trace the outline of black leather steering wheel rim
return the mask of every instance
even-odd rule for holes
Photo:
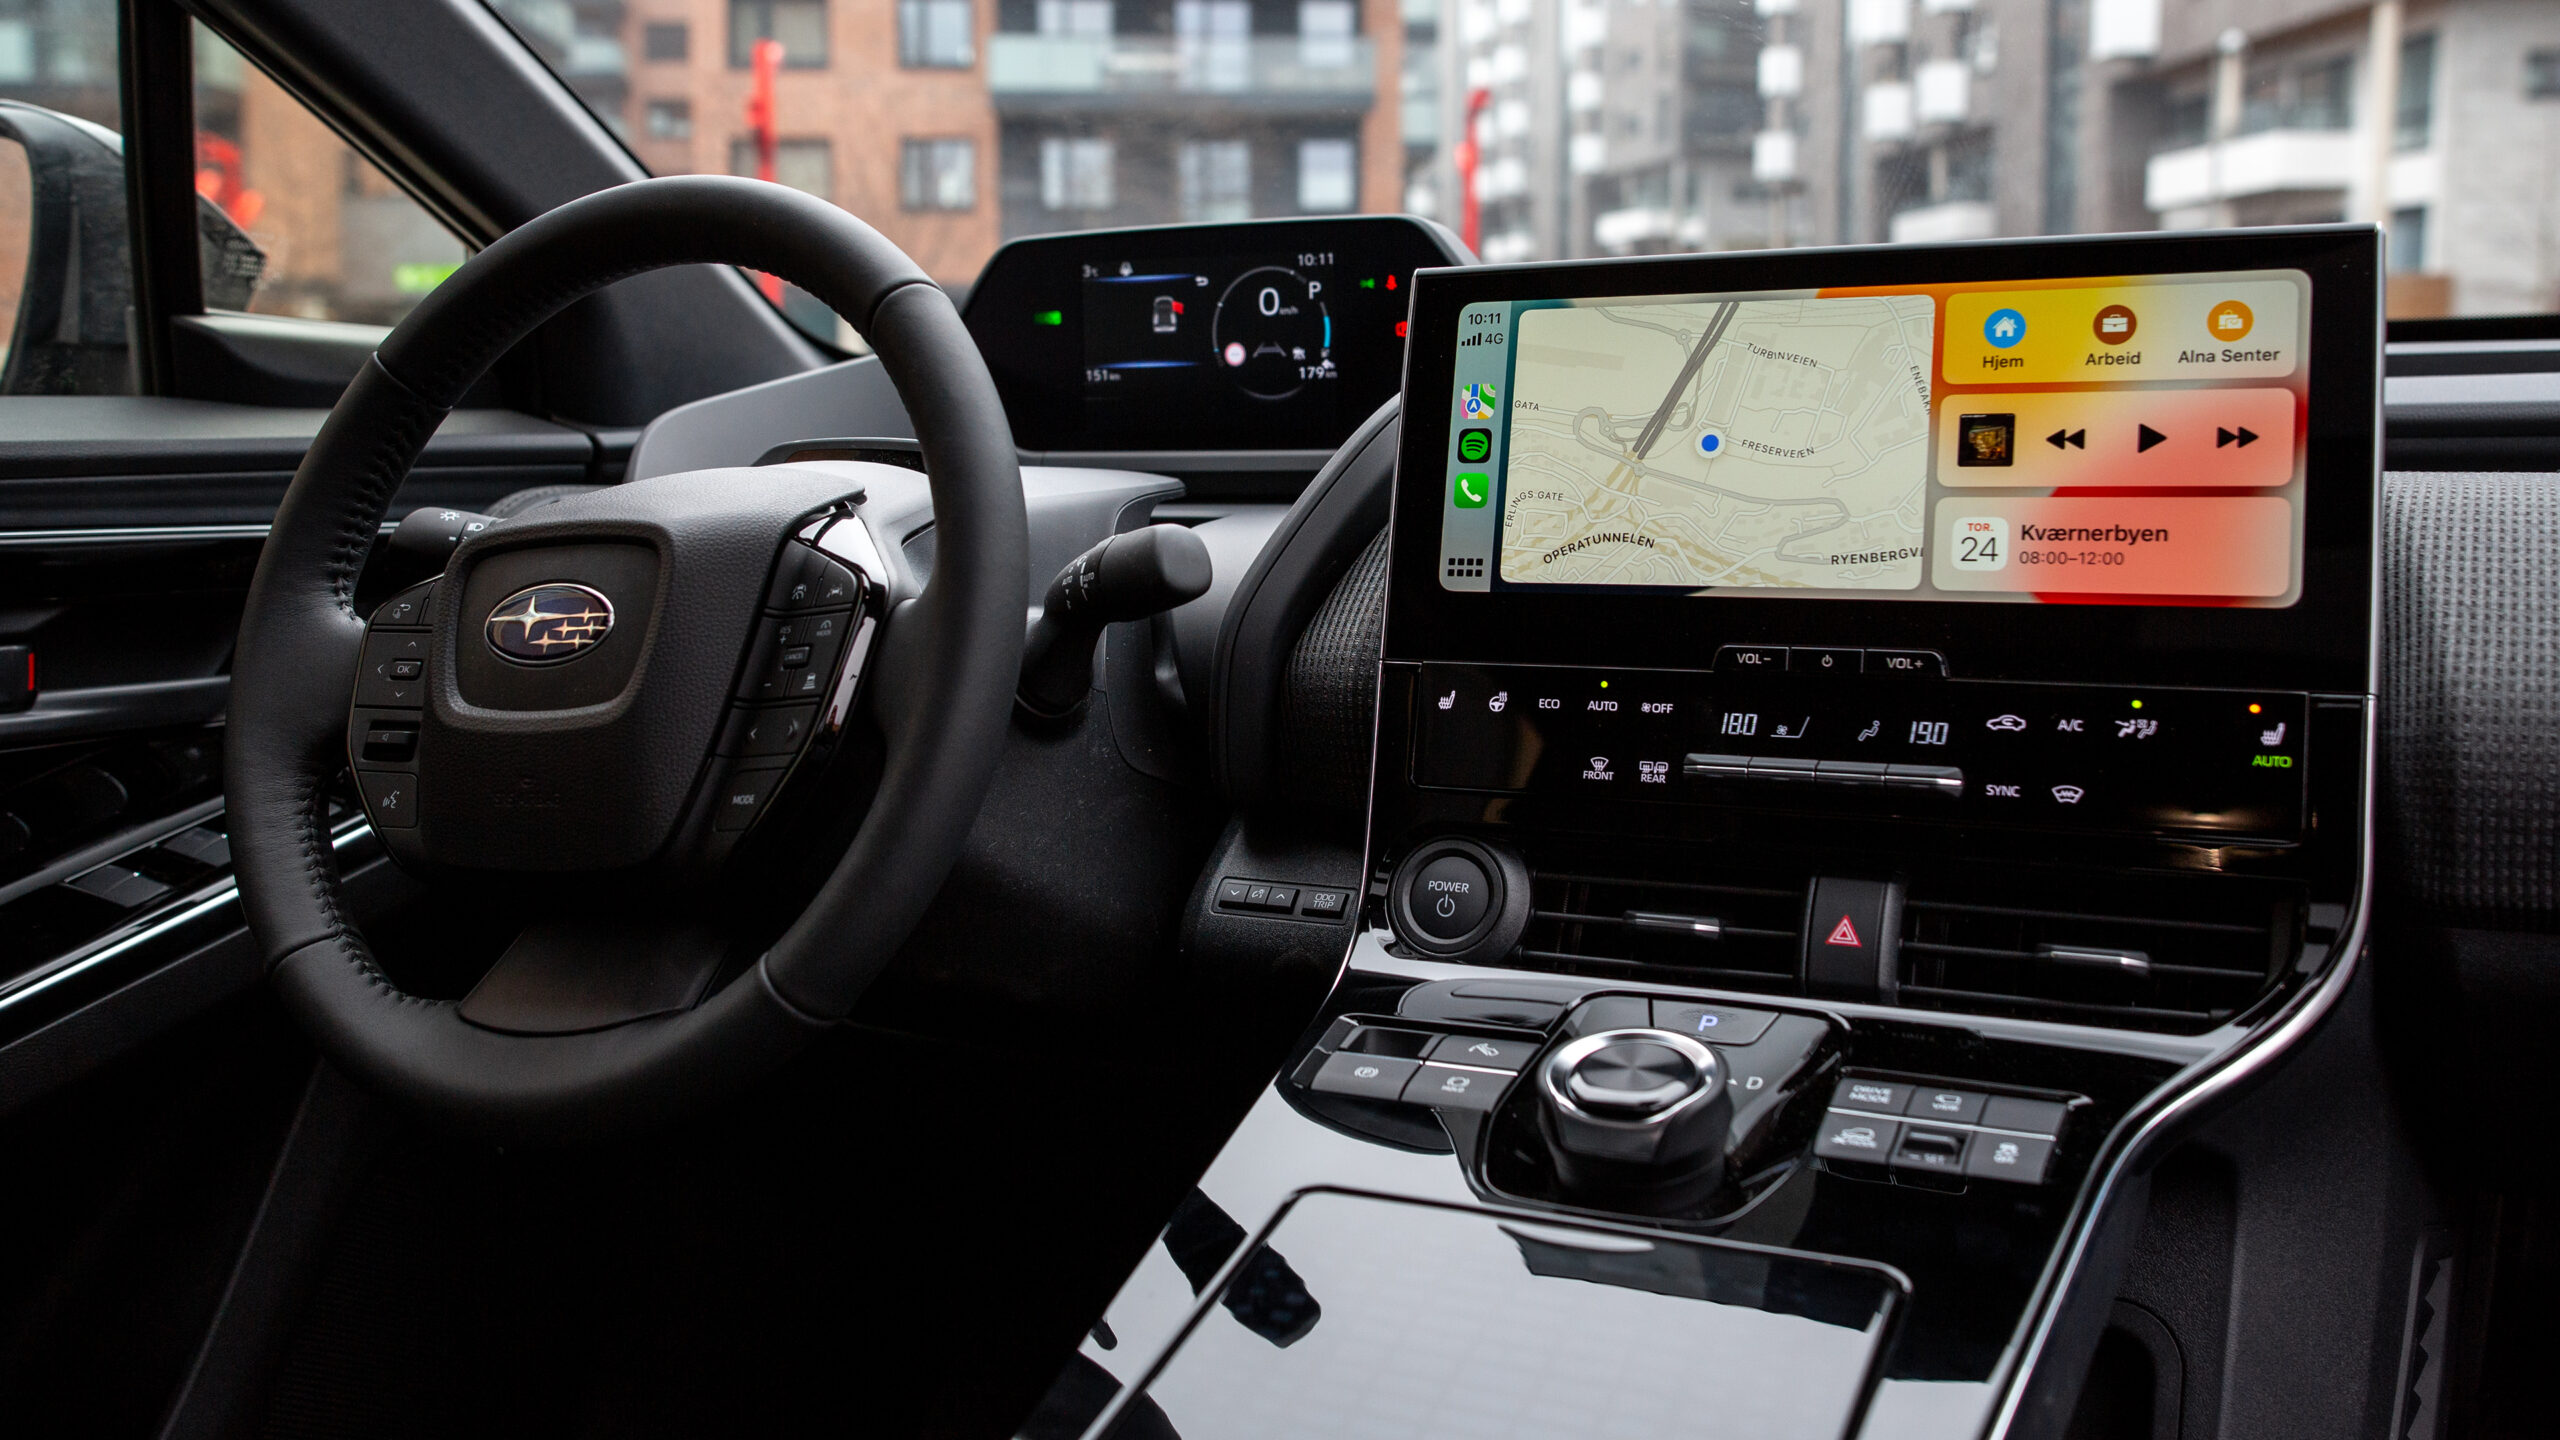
[[[363,1083],[464,1131],[518,1140],[583,1138],[704,1105],[785,1058],[847,1012],[916,923],[957,857],[1003,747],[1022,641],[1028,528],[1010,429],[986,366],[946,295],[889,241],[842,209],[777,185],[693,175],[637,182],[584,197],[523,225],[473,257],[404,319],[343,395],[290,483],[251,585],[235,654],[226,755],[228,821],[244,911],[282,998],[329,1060]],[[452,1003],[406,995],[383,972],[344,910],[323,812],[323,791],[344,763],[344,708],[364,629],[353,607],[355,585],[391,496],[444,415],[501,355],[559,310],[606,284],[653,269],[698,262],[736,265],[785,277],[832,307],[868,336],[908,410],[927,465],[938,535],[931,583],[884,625],[871,690],[888,757],[868,818],[807,909],[755,965],[691,1010],[578,1035],[513,1036],[471,1026]]]

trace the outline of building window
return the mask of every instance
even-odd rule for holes
[[[975,141],[965,138],[904,139],[901,148],[901,204],[908,211],[969,211],[975,209]]]
[[[1079,39],[1105,39],[1113,34],[1113,0],[1037,0],[1035,15],[1037,33],[1045,37]]]
[[[645,132],[648,138],[655,140],[687,140],[692,137],[693,129],[690,101],[681,99],[648,100],[645,111]]]
[[[897,12],[900,65],[910,68],[966,68],[974,65],[974,19],[970,0],[899,0]]]
[[[1239,221],[1252,217],[1250,143],[1239,140],[1182,142],[1178,154],[1178,194],[1181,219],[1188,221]]]
[[[2528,99],[2560,99],[2560,49],[2537,49],[2527,53],[2525,60],[2526,77],[2525,92]]]
[[[2394,273],[2419,273],[2425,271],[2428,211],[2423,205],[2393,210],[2388,237],[2388,269]]]
[[[1357,10],[1351,0],[1299,0],[1299,63],[1311,69],[1348,68],[1353,62]]]
[[[648,62],[683,62],[689,58],[689,26],[682,22],[655,22],[645,25],[643,33],[643,57]]]
[[[729,63],[734,68],[750,68],[756,43],[769,38],[783,44],[783,66],[796,69],[824,68],[828,63],[828,15],[825,0],[730,0]]]
[[[2394,123],[2396,149],[2423,150],[2431,143],[2436,38],[2432,33],[2408,39],[2402,47]]]
[[[1319,213],[1350,211],[1355,208],[1357,196],[1356,145],[1349,139],[1307,139],[1298,146],[1298,207],[1301,211]]]
[[[832,159],[830,142],[825,139],[783,139],[777,143],[774,178],[777,182],[824,200],[832,200]],[[751,136],[732,141],[731,170],[734,174],[753,177],[759,173],[757,144]]]
[[[1042,205],[1049,210],[1109,210],[1115,203],[1114,146],[1107,138],[1045,137],[1040,144]]]

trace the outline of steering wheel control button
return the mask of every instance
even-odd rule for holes
[[[1714,661],[1715,673],[1734,675],[1776,675],[1785,672],[1788,667],[1788,651],[1786,647],[1762,645],[1727,645],[1719,648]]]
[[[357,758],[361,766],[406,767],[414,763],[420,727],[414,722],[376,720],[366,723]]]
[[[807,741],[815,725],[817,707],[813,703],[756,709],[742,709],[732,712],[721,746],[721,753],[736,756],[765,756],[794,754]]]
[[[366,634],[355,699],[359,706],[422,707],[425,699],[425,668],[429,636],[423,632],[387,631]]]
[[[1837,1087],[1832,1102],[1833,1106],[1880,1114],[1900,1114],[1906,1110],[1912,1097],[1914,1087],[1903,1083],[1845,1077]]]
[[[423,628],[427,627],[435,581],[429,581],[401,592],[379,605],[369,620],[376,629]]]
[[[1657,1000],[1653,1001],[1651,1016],[1653,1027],[1722,1045],[1743,1046],[1759,1040],[1776,1020],[1775,1013],[1739,1007]]]
[[[2024,1184],[2040,1184],[2044,1179],[2054,1144],[2053,1140],[1987,1133],[1974,1134],[1962,1171],[1967,1177],[2002,1180]]]
[[[1930,1086],[1914,1087],[1905,1113],[1916,1119],[1965,1124],[1977,1123],[1983,1110],[1985,1097],[1978,1093]]]
[[[409,829],[417,826],[416,777],[402,772],[358,770],[357,779],[368,815],[375,826],[385,829]]]
[[[1428,1054],[1431,1060],[1458,1065],[1517,1072],[1525,1068],[1537,1044],[1525,1040],[1458,1035],[1440,1037]]]
[[[737,698],[764,701],[819,697],[827,687],[851,624],[851,612],[839,611],[764,620]]]
[[[1415,1060],[1360,1053],[1337,1053],[1327,1059],[1312,1078],[1309,1088],[1317,1092],[1391,1101],[1399,1099],[1420,1067]]]
[[[1449,854],[1434,860],[1415,873],[1408,886],[1407,907],[1418,926],[1435,939],[1450,941],[1462,939],[1480,927],[1491,908],[1491,881],[1482,864],[1463,854]]]
[[[1437,1108],[1487,1113],[1496,1107],[1512,1075],[1425,1062],[1404,1086],[1402,1099],[1409,1103],[1427,1105]]]
[[[714,829],[720,832],[743,832],[753,824],[777,788],[785,772],[781,768],[739,771],[716,790]]]

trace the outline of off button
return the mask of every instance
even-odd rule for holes
[[[1450,854],[1438,858],[1418,870],[1409,883],[1406,908],[1416,924],[1428,935],[1440,941],[1457,941],[1479,928],[1491,906],[1491,882],[1483,867],[1468,855]]]

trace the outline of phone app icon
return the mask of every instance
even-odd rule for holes
[[[1457,448],[1459,459],[1465,463],[1476,464],[1484,463],[1489,457],[1492,449],[1492,438],[1490,430],[1485,428],[1467,428],[1460,432]]]
[[[1453,504],[1456,508],[1467,509],[1483,508],[1489,503],[1490,487],[1489,476],[1479,472],[1467,472],[1456,475],[1453,488]]]

